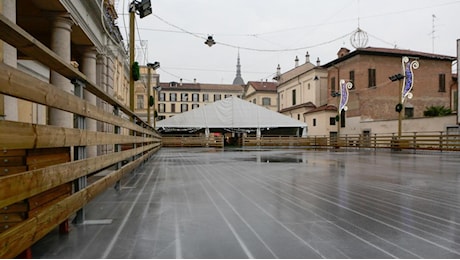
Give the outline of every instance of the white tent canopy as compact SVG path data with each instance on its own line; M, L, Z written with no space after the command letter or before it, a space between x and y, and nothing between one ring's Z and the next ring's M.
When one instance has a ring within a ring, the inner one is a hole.
M207 132L212 128L237 129L256 129L259 134L261 128L277 128L281 127L290 128L304 128L302 135L306 135L307 124L289 117L235 97L230 97L223 100L215 102L210 104L157 122L156 125L157 129L187 129L196 128L200 129L205 128Z

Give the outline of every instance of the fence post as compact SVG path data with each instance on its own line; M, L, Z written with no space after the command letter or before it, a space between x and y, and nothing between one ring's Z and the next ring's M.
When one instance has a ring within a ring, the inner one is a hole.
M377 135L378 134L374 133L374 138L372 139L374 139L373 143L375 144L373 144L375 151L377 148Z
M440 140L438 141L440 141L439 148L442 153L443 149L443 138L444 140L443 136L443 132L441 130L440 134L440 138L439 136Z
M83 189L87 186L87 176L82 176L74 181L74 192L77 192ZM79 146L74 148L74 160L81 160L86 158L86 146ZM84 83L76 79L71 82L75 85L74 94L83 99ZM79 129L86 130L86 118L77 114L75 121L75 127ZM85 220L84 208L80 208L76 213L73 223L78 224L83 224Z
M121 133L121 127L117 125L115 125L114 128L114 133L120 135ZM115 153L120 152L121 152L121 144L115 144L114 147ZM119 191L121 187L121 180L118 180L115 185L115 190ZM120 108L118 107L114 107L114 113L116 116L120 116ZM115 170L117 170L121 168L122 166L122 162L117 162L115 166Z

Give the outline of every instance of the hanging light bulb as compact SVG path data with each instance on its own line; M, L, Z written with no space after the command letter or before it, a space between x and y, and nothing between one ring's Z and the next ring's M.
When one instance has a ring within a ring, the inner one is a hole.
M216 44L216 43L213 38L212 36L208 35L208 37L206 41L204 43L210 47L215 44Z

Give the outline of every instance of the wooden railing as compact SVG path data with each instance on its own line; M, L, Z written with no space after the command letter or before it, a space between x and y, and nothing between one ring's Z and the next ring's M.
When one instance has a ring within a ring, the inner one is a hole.
M4 63L0 63L0 94L69 112L80 118L88 118L111 125L115 128L113 133L90 131L83 129L69 128L4 120L0 121L0 258L13 258L30 249L33 244L59 225L66 231L69 217L78 212L91 200L106 189L115 185L125 174L130 172L146 160L161 147L161 136L126 107L118 101L109 96L93 83L88 81L85 76L15 24L0 14L0 39L17 48L21 52L37 60L77 84L81 84L85 89L112 106L113 111L108 112L72 94L59 89L55 86L39 80ZM114 152L90 158L85 157L72 159L76 150L99 145L109 145L114 147ZM109 173L101 178L92 177L96 173L109 169ZM84 184L87 178L93 178L89 185ZM120 117L123 112L126 118Z
M162 141L162 145L165 147L224 147L224 141L222 136L218 137L210 136L211 137L200 136L196 136L181 135L177 136L163 136Z
M303 146L317 148L327 148L331 147L338 148L342 147L351 148L387 148L397 150L403 149L422 150L456 151L460 151L460 135L441 133L407 133L402 135L400 139L394 134L353 135L344 135L339 138L335 137L323 136L296 137L290 136L262 136L258 138L254 136L243 138L243 146L286 146L290 147L297 146Z

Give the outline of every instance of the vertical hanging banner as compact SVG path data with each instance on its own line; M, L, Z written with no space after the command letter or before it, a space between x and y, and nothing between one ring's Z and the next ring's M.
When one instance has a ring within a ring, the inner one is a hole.
M413 59L409 59L409 57L405 56L402 59L402 65L404 73L404 78L401 92L402 98L402 102L403 104L406 98L410 99L414 96L411 92L411 91L413 87L413 83L414 79L413 70L419 68L419 64L418 60Z
M342 110L347 111L348 107L346 106L348 102L349 90L353 88L353 86L352 82L346 82L345 80L341 79L340 82L340 103L338 108L338 112L340 116L342 111Z

